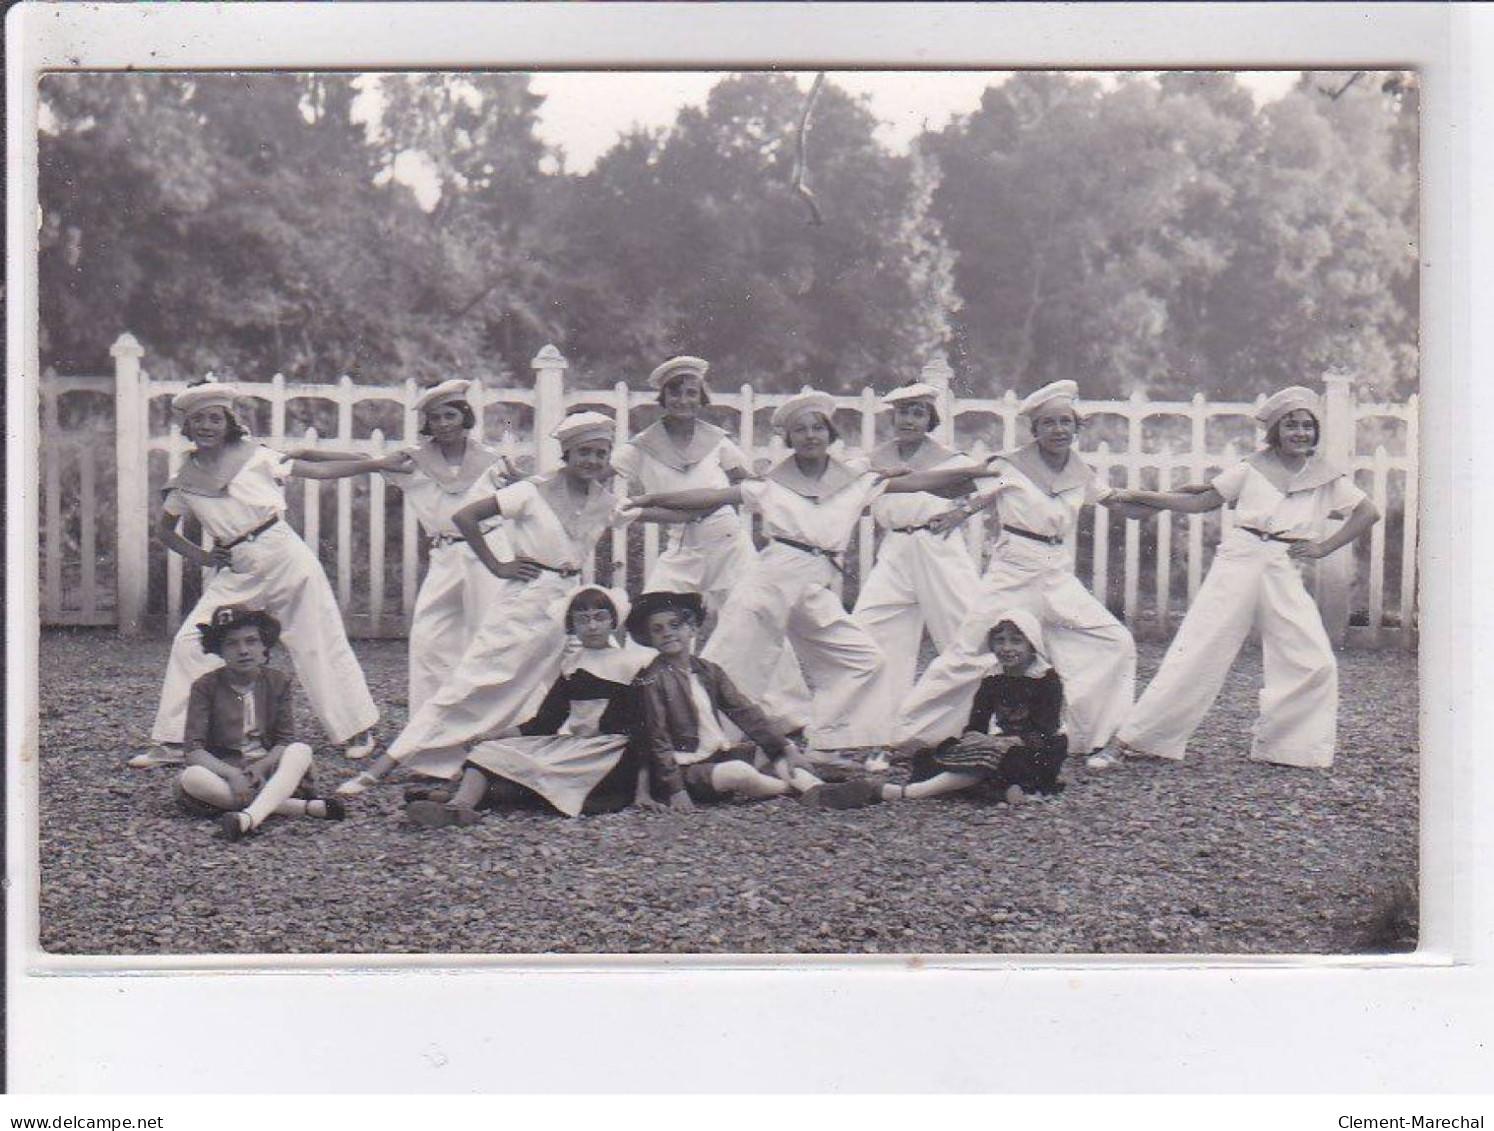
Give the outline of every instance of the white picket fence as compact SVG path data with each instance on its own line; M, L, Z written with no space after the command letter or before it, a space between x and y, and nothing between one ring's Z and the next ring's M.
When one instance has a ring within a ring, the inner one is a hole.
M141 367L142 347L127 333L112 347L117 372L111 377L44 376L42 384L42 608L44 624L115 624L126 635L178 624L192 589L181 558L151 543L160 486L189 450L176 422L154 432L150 421L170 419L161 402L186 388L186 381L152 381ZM1354 645L1413 644L1416 599L1418 405L1355 403L1347 375L1325 376L1324 450L1355 467L1357 479L1383 511L1403 515L1392 538L1388 524L1377 524L1367 547L1318 562L1316 593L1332 636ZM351 630L359 635L403 635L422 569L420 535L413 514L380 475L326 484L308 479L293 487L291 522L320 551ZM1200 395L1186 401L1085 401L1084 457L1113 485L1198 483L1248 450L1253 403L1209 402ZM1199 587L1215 539L1204 534L1230 517L1178 516L1149 525L1115 519L1097 507L1081 531L1078 573L1140 633L1167 634ZM268 409L268 427L256 429L263 441L281 450L309 447L378 452L413 441L418 428L413 381L400 385L300 384L277 378L240 387ZM619 442L635 431L655 394L619 382L609 389L566 389L567 361L552 345L535 357L532 389L474 387L470 398L478 417L477 432L521 465L544 470L557 465L560 452L547 433L567 410L581 403L615 415ZM1014 392L992 400L954 396L946 363L926 365L921 378L945 390L940 438L981 456L1020 440ZM790 394L761 394L745 384L738 391L712 390L713 405L745 451L759 461L780 458L783 444L767 427L768 415ZM597 567L636 593L660 546L660 530L647 525L640 534L604 540ZM849 453L877 443L878 392L867 388L858 395L837 397L837 423ZM335 405L336 425L328 434L287 432L287 407L300 399ZM400 435L355 435L355 408L377 401L396 406ZM68 398L82 395L113 400L113 453L98 423L107 413L67 411ZM877 535L865 517L851 559L857 570L874 560ZM985 526L978 518L964 532L982 561L988 549ZM1362 454L1360 432L1383 433L1388 425L1396 455L1381 441ZM1183 595L1173 579L1176 556L1183 556ZM332 496L330 531L323 523L324 491ZM1226 430L1235 432L1234 441L1214 442Z

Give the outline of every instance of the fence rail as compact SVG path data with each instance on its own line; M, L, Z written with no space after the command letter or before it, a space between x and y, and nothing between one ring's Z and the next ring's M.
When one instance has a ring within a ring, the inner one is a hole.
M78 377L45 373L42 383L42 612L45 625L117 625L125 634L176 625L203 578L148 537L159 489L190 449L166 406L187 382L151 380L139 364L144 351L128 333L114 345L115 375ZM1319 562L1313 583L1331 636L1354 645L1413 644L1416 600L1418 415L1415 396L1403 404L1355 403L1347 376L1327 375L1322 447L1354 469L1356 479L1391 521L1378 523L1367 543ZM414 514L380 475L332 482L307 480L289 492L290 522L322 557L351 631L360 635L403 635L415 600L423 554ZM1081 448L1102 479L1118 486L1168 486L1200 481L1249 450L1255 402L1151 401L1137 394L1129 399L1086 402ZM1104 508L1093 508L1074 547L1079 575L1140 634L1168 634L1196 593L1218 535L1230 522L1230 514L1164 516L1149 524L1113 519ZM418 429L416 384L294 383L279 377L239 386L254 405L255 434L276 449L324 448L376 453L413 441ZM472 388L478 434L520 465L544 471L557 465L560 453L548 433L568 409L584 403L613 413L620 442L658 414L653 395L618 383L605 389L565 388L566 359L551 345L535 357L533 389ZM936 360L921 375L942 390L940 438L980 457L1020 441L1015 393L995 398L956 397L947 364ZM784 447L766 417L791 394L763 394L745 384L736 392L712 391L713 412L756 462L781 458ZM591 570L636 592L661 546L660 530L648 527L605 539ZM838 426L849 453L867 450L877 442L878 393L869 389L836 398ZM876 532L864 517L850 556L852 587L876 552ZM986 524L979 516L963 532L982 563L989 549ZM318 403L325 430L288 422Z

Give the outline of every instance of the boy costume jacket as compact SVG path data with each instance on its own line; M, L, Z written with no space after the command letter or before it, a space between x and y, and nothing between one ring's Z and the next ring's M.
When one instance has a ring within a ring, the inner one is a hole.
M196 679L190 688L183 743L187 750L204 749L216 756L240 754L247 742L244 727L243 700L229 682L227 668L218 668ZM294 741L294 726L291 678L283 671L266 667L258 672L252 691L261 744L267 752L279 745Z
M693 703L689 681L692 674L699 679L714 707L769 756L776 759L786 753L785 739L772 727L763 711L739 691L719 665L693 656L688 673L659 657L637 676L641 721L640 754L648 760L655 785L670 796L684 789L683 778L673 752L694 750L699 745L699 723Z

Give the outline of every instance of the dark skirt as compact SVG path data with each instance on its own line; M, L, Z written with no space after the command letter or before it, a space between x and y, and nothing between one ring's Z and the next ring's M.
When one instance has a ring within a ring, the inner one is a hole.
M918 755L913 761L911 781L925 780L941 772L954 772L981 777L987 785L1001 793L1014 784L1031 793L1054 793L1062 789L1057 777L1068 753L1066 736L1059 734L1027 740L1027 744L1001 751L987 738L949 739L932 751Z

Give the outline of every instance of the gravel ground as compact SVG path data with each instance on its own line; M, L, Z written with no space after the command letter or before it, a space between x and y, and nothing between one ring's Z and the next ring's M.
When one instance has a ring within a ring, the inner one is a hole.
M364 794L344 824L276 818L246 843L216 840L213 824L182 816L170 801L170 770L128 771L123 760L144 743L167 654L166 640L125 642L111 632L53 630L41 642L41 940L46 951L71 954L476 952L507 953L1343 953L1414 948L1418 751L1416 657L1394 650L1343 654L1340 757L1327 773L1251 764L1245 757L1260 675L1259 652L1246 650L1183 765L1137 762L1102 777L1070 762L1071 785L1059 798L1015 807L970 800L885 805L851 813L812 812L791 801L713 806L686 817L632 811L571 821L534 809L495 813L475 828L427 831L403 824L397 785ZM363 641L356 646L391 738L407 715L403 641ZM349 771L336 751L318 747L317 775L328 788ZM1161 646L1141 644L1142 684L1160 661Z

